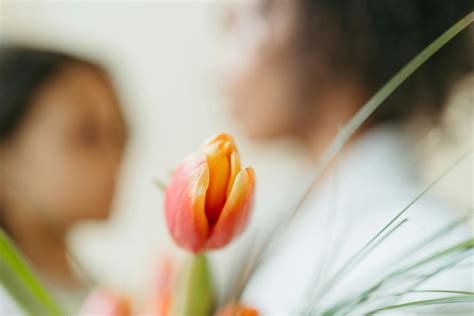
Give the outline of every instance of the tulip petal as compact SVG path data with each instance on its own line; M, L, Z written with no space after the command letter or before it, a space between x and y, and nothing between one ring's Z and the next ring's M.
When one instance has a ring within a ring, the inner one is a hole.
M216 316L258 316L260 315L258 311L256 309L240 304L236 303L238 304L230 304L226 306L222 309L217 311Z
M104 288L97 288L92 291L87 297L80 310L79 315L84 316L91 315L114 316L126 316L130 315L130 311L131 309L129 300L125 297Z
M209 169L205 153L195 153L190 156L178 166L166 191L165 198L165 209L167 224L173 238L177 244L195 253L199 252L202 248L208 235L209 228L205 212L205 201L206 193L209 183Z
M236 147L235 142L232 136L228 134L224 133L221 133L213 135L206 140L203 145L204 146L218 142L230 142L235 149Z
M208 145L201 149L206 154L209 170L209 183L206 194L205 205L206 214L209 226L211 226L216 222L219 217L226 200L226 194L230 171L230 163L224 148L227 143L222 142L218 142Z
M210 249L222 247L231 241L236 236L242 232L248 221L253 202L255 181L255 176L252 168L247 168L238 174L228 199L217 222L212 229L207 243L206 248Z
M237 151L232 152L232 153L230 157L230 173L229 180L227 186L226 198L228 198L232 190L235 180L237 176L240 172L241 171L239 155Z

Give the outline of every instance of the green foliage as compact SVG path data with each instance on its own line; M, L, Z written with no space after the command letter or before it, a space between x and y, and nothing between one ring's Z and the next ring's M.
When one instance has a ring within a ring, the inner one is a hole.
M64 314L61 308L56 303L41 283L35 276L25 259L20 254L20 252L4 231L0 229L0 276L2 285L10 294L26 313L32 315L44 315L59 316Z

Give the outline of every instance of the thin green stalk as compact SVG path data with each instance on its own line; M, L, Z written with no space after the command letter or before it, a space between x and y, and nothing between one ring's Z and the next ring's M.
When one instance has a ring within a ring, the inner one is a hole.
M309 313L313 313L316 308L318 304L324 297L328 293L337 285L338 281L342 279L350 270L354 268L369 254L382 242L399 228L408 221L405 219L389 230L386 234L382 236L377 240L367 247L365 247L353 257L340 269L334 274L332 279L328 282L328 286L325 287L318 297L315 298L315 302L314 306L310 308Z
M408 271L412 270L425 264L433 261L439 258L441 258L451 253L472 249L474 248L474 238L471 238L456 244L444 250L438 252L426 258L421 261L393 273L389 276L391 277L399 275Z
M360 304L367 301L375 292L386 286L391 282L411 271L416 268L420 268L424 265L449 255L456 254L461 254L466 251L474 249L474 243L473 239L468 239L468 240L458 243L443 250L437 252L424 258L418 262L407 267L394 271L366 290L359 295L350 299L347 299L335 305L322 314L327 315L334 315L337 313L346 309L351 309ZM449 268L473 254L469 253L465 253L464 256L456 258L439 268L435 271L428 274L420 276L414 285L410 286L407 290L412 290L417 286L438 273Z
M474 292L463 291L447 290L416 290L412 291L409 292L413 293L441 293L454 294L473 295L474 295Z
M410 256L415 252L423 248L427 245L437 240L441 237L446 235L454 229L467 221L471 216L472 209L465 213L468 214L464 216L457 220L452 222L438 230L419 243L414 247L413 247L402 256L401 255L400 260ZM385 277L375 285L364 291L359 295L355 297L345 299L336 304L325 312L328 314L334 314L338 311L342 310L346 308L350 308L358 304L364 300L364 298L370 296L375 292L379 290L383 287L386 288L387 286L387 281ZM425 276L416 276L415 280L419 280ZM410 277L407 278L405 273L405 279L410 279ZM472 265L468 266L471 267Z
M25 259L23 259L18 250L2 229L0 229L0 273L2 285L26 313L30 315L37 315L60 316L64 314L60 306L54 301L52 297L41 283L35 276Z
M413 284L409 285L405 291L399 293L388 295L371 298L370 303L374 303L378 300L392 298L393 303L394 303L401 298L406 295L412 293L420 293L424 291L418 291L414 290L420 285L424 283L433 277L437 275L443 271L450 269L464 259L465 259L465 255L464 257L458 258L449 263L445 264L434 271L425 275L419 277L419 279ZM352 308L350 306L344 307L350 309L363 303L370 300L368 299L374 294L372 292L360 297L359 301L355 302ZM461 291L448 291L454 293ZM471 292L463 292L463 294L469 293ZM428 292L427 290L423 292ZM433 290L429 292L434 292ZM447 292L446 290L442 292Z
M473 254L469 252L465 253L462 250L459 257L455 257L455 259L448 263L443 266L437 268L437 269L430 273L426 274L422 277L418 279L415 283L410 286L410 289L414 289L424 283L431 278L437 275L441 272L452 268L467 258L470 258Z
M179 273L179 277L173 293L170 315L185 315L202 316L211 315L214 302L214 291L207 256L204 252L197 255L189 255L186 264L184 265Z
M334 287L347 273L352 268L365 258L368 253L373 249L373 245L379 243L381 237L395 222L404 214L435 185L442 179L455 167L463 160L471 154L471 150L462 155L452 164L445 170L420 193L405 207L397 214L372 238L358 251L337 271L333 275L331 279L327 282L327 286L323 289L321 295L316 302L317 305L324 296L330 292ZM313 306L308 310L314 311L315 307Z
M425 294L430 293L451 294L470 295L474 295L474 292L463 291L449 290L408 290L406 291L390 294L376 298L376 300L393 298L395 297L399 298L407 295L408 294ZM353 308L350 309L353 310Z
M474 302L474 295L461 295L459 296L453 296L440 298L436 299L424 300L414 301L396 305L392 305L373 310L367 313L366 315L373 315L380 312L390 310L403 309L408 308L421 307L435 305L444 304L463 303L467 303Z
M444 236L456 228L463 224L473 216L472 209L471 209L466 212L466 214L459 219L454 221L443 227L423 240L416 244L408 250L402 255L400 257L400 261L405 260L421 250L428 245L439 239L440 237Z

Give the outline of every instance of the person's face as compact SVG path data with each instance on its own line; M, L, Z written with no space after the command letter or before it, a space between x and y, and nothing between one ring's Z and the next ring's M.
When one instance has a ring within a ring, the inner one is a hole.
M226 92L230 100L232 112L249 136L259 138L264 138L291 134L295 126L297 113L295 103L299 102L298 92L291 53L294 38L296 13L295 1L288 0L276 1L255 0L240 2L228 8L226 19L226 25L229 31L229 41L223 66Z
M110 84L104 75L86 65L72 64L63 67L59 73L43 85L34 97L29 112L10 141L1 148L5 166L5 185L7 189L7 205L15 199L28 208L36 208L48 213L48 218L63 226L67 226L82 219L97 219L106 218L109 214L116 183L118 170L122 157L124 146L124 125L118 103Z

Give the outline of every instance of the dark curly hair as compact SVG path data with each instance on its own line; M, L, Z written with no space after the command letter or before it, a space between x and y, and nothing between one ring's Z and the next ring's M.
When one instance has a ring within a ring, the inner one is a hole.
M71 63L75 63L87 65L101 72L104 72L103 68L93 62L74 56L59 52L33 48L23 47L12 45L0 45L0 142L4 141L12 136L30 108L31 100L40 87L51 78L65 65Z
M312 65L315 56L322 57L332 73L343 76L348 73L355 74L370 94L374 93L418 53L456 22L473 11L474 1L470 0L447 1L443 0L298 0L298 29L296 45L300 67L307 73L305 79L309 83L316 81L317 71ZM440 113L452 86L455 82L473 70L473 31L471 26L455 38L438 52L406 81L374 114L373 122L398 121L408 118L415 112L430 113L435 117Z

